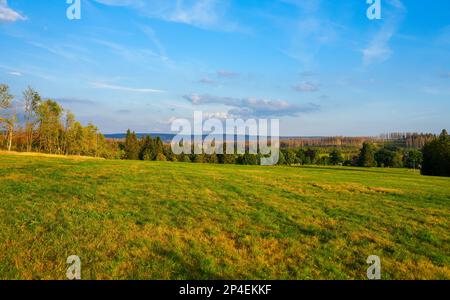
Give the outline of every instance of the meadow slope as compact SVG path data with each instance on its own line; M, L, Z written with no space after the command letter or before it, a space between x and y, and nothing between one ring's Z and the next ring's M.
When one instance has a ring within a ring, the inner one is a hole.
M366 169L322 167L272 167L94 160L23 156L4 154L0 156L0 279L64 279L67 267L66 260L71 254L82 257L82 279L365 279L368 255L378 255L382 259L382 279L450 279L450 178L423 177L408 170Z

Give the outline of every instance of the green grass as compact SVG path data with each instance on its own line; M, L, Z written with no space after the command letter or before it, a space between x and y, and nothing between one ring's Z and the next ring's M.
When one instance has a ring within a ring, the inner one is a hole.
M0 279L65 279L67 257L74 254L81 257L83 279L364 279L368 265L365 261L370 254L381 257L383 279L450 279L450 178L423 177L407 170L306 167L299 168L118 161L86 160L0 155Z

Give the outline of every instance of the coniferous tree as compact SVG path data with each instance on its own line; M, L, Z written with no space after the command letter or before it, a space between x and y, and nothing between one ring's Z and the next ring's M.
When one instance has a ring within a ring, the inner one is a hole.
M376 167L375 154L375 150L373 144L366 142L365 142L360 152L360 154L358 160L358 165L361 167Z
M154 140L150 137L152 136L145 136L147 137L143 138L141 151L140 152L140 159L143 160L148 161L152 161L156 159L155 145Z
M335 149L330 153L329 158L329 160L330 164L334 165L338 165L343 163L344 161L344 159L340 150Z
M282 150L279 152L279 156L278 165L286 165L286 163L285 154L283 150Z
M423 160L422 171L421 171L423 175L438 176L443 176L450 177L450 138L446 130L443 130L439 137L439 138L427 143L422 149L423 155Z
M304 165L306 161L306 157L305 152L303 149L298 149L298 151L296 153L297 159L300 164Z
M156 137L155 142L155 151L157 157L159 154L163 154L164 156L164 145L160 137L158 137L160 136Z
M140 150L139 142L138 140L135 132L132 132L128 129L126 136L124 148L125 155L125 159L130 160L139 160L139 156Z

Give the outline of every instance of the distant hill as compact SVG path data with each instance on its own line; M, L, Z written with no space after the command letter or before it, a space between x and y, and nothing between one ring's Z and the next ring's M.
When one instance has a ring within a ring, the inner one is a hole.
M281 136L280 139L282 147L355 147L359 148L365 142L370 142L382 144L390 143L391 144L399 147L420 149L428 141L432 140L435 136L434 134L426 133L390 133L388 134L382 134L378 136L312 136ZM160 137L164 143L170 143L176 134L166 133L137 133L138 139L149 135L153 137ZM126 135L125 133L117 133L115 134L106 134L105 137L112 139L125 139ZM257 136L246 136L246 141L257 141ZM224 136L223 140L226 141L226 137ZM205 138L207 134L202 137Z
M150 136L153 138L160 137L163 142L170 142L176 135L177 134L156 133L136 133L136 134L139 139L146 136ZM116 134L105 134L106 139L107 138L114 139L125 139L126 135L125 133L118 133ZM257 140L257 136L250 136L246 135L246 140ZM280 139L281 139L301 138L299 137L280 137ZM203 138L205 138L209 135L204 135ZM224 139L225 141L225 137L224 135Z
M136 134L139 139L143 137L150 136L154 138L159 137L165 142L170 142L175 136L175 134L154 133L136 133ZM126 133L117 133L113 134L107 134L103 135L107 138L114 139L125 139L126 135Z

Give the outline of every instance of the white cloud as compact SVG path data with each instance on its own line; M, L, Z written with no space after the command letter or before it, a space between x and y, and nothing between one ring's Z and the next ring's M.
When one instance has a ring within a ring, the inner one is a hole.
M298 116L298 114L310 112L319 110L319 106L311 103L304 105L297 105L281 100L270 100L251 98L242 98L244 99L229 97L224 97L208 95L191 94L193 95L186 95L183 97L194 105L201 105L216 104L228 106L232 109L228 111L227 115L234 118L269 117Z
M156 89L146 88L134 88L121 86L104 83L94 82L92 82L91 85L96 88L101 89L107 89L123 91L129 92L142 93L163 93L164 91Z
M13 22L26 20L26 17L22 15L8 6L7 0L0 0L0 22Z

